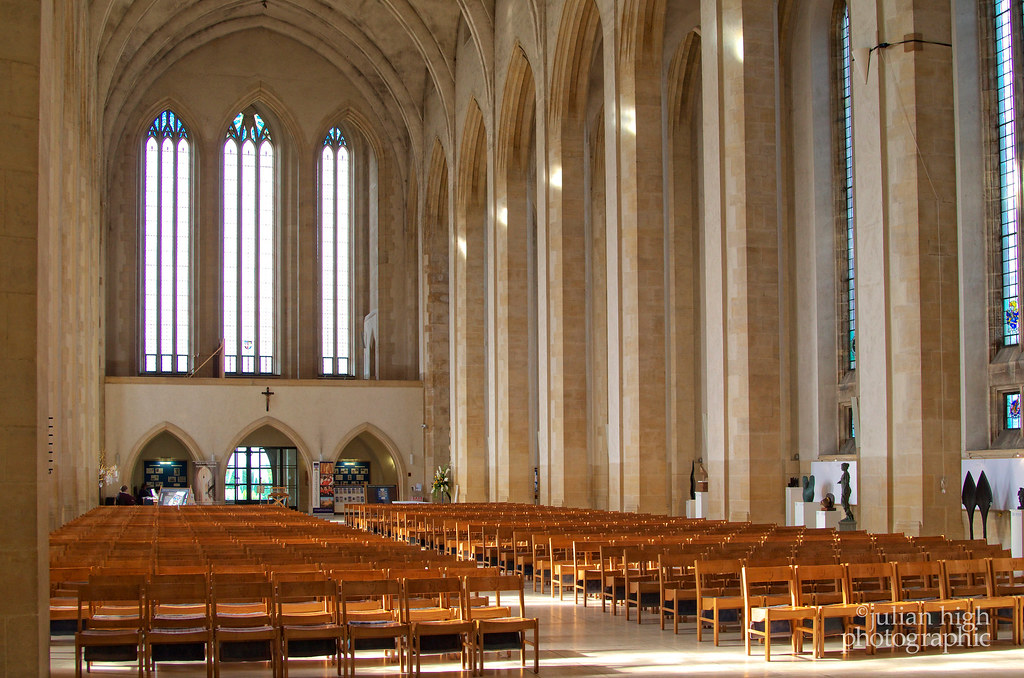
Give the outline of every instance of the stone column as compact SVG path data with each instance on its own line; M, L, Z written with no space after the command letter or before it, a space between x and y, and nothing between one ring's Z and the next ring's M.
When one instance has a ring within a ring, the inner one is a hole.
M666 300L666 275L661 76L660 70L663 3L627 2L620 20L621 30L616 48L620 79L618 83L618 126L619 154L615 176L608 179L610 185L618 184L621 201L616 245L620 262L620 294L617 312L622 319L618 347L621 357L618 378L621 384L622 506L623 510L662 513L669 511L667 471ZM648 24L652 12L656 18Z
M959 491L961 437L957 220L952 65L951 48L942 45L913 44L875 49L868 69L855 69L854 102L858 277L861 289L858 321L861 393L861 484L864 527L871 530L892 530L915 534L958 534L960 530ZM851 8L854 49L874 46L876 40L893 43L915 34L927 41L950 43L951 17L949 1L909 5L895 0L880 0L873 15L868 6Z
M778 181L776 11L773 4L749 0L724 0L703 4L702 24L719 25L713 37L719 43L706 52L719 60L717 72L705 67L705 84L714 76L720 86L705 90L706 105L718 102L717 114L722 122L717 137L706 138L705 149L718 149L720 166L706 165L706 185L719 184L707 198L706 224L722 219L721 251L713 227L705 235L708 306L708 332L714 334L723 326L726 340L722 357L708 339L708 417L717 417L712 402L725 404L725 420L709 423L708 441L713 494L719 489L717 475L722 473L725 519L784 522L784 512L778 497L783 480L781 359L780 355L781 311L780 303L781 267L779 236ZM725 428L722 451L714 449L723 424ZM723 304L721 321L717 316L718 294Z

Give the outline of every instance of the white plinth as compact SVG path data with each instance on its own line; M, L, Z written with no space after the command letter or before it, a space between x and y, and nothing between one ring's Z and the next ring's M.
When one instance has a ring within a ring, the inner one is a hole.
M836 529L842 516L846 514L840 510L826 511L818 509L815 513L815 527L819 529L831 528Z
M798 526L815 527L815 513L820 507L817 502L805 502L801 499L792 503L794 516L793 521L793 526Z
M1012 557L1020 557L1024 556L1024 510L1018 509L1012 509L1010 512L1011 542L1010 547Z
M686 518L706 518L705 512L707 505L707 492L695 492L695 499L686 501Z
M786 487L785 492L786 518L786 526L792 526L799 525L796 522L796 512L793 505L798 502L802 503L803 489L799 487Z

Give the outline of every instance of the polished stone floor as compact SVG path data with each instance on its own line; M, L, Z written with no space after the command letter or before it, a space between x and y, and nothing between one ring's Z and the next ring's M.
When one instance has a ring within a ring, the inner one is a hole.
M645 676L705 675L710 676L778 676L801 675L821 677L865 674L923 676L955 674L966 676L1024 676L1024 648L1016 648L1003 639L988 649L953 649L946 655L938 648L914 654L902 649L880 651L875 657L866 657L861 649L844 661L841 657L838 638L828 646L828 657L815 661L807 655L793 657L785 640L773 645L772 661L767 664L756 648L752 657L746 657L742 640L737 631L724 634L721 647L716 648L708 641L697 644L693 623L683 624L677 637L670 630L660 631L656 617L648 616L641 625L601 612L599 608L578 606L528 592L527 612L541 619L541 675L550 677ZM51 647L51 676L69 678L74 675L73 641L69 638L54 641ZM533 675L531 670L520 671L518 655L511 660L489 654L486 674L495 678ZM295 678L336 675L336 669L323 661L292 661L288 674ZM360 659L356 675L399 676L398 668L371 656ZM424 659L423 674L436 678L463 675L456 664L431 657ZM160 666L157 676L189 678L206 676L201 665L167 665ZM271 676L267 665L224 665L222 676ZM128 666L93 665L92 677L135 675Z

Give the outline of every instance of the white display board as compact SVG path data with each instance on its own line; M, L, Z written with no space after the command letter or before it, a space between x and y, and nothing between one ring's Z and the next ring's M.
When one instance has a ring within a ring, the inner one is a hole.
M835 504L837 508L841 506L841 490L839 486L839 481L842 475L842 463L849 463L849 470L851 482L851 492L850 505L858 505L857 461L846 462L838 461L811 461L811 473L815 478L815 487L814 500L819 503L826 493L833 493L835 500Z
M1018 508L1018 489L1024 486L1024 458L1009 458L1007 459L983 459L961 460L961 476L959 485L953 487L948 483L947 492L953 492L958 498L961 494L964 480L969 470L971 474L976 485L983 470L994 495L991 510L1009 510Z

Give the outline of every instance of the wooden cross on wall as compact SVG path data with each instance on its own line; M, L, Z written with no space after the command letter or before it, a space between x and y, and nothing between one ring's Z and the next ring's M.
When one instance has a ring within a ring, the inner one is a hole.
M271 391L269 385L264 392L260 393L266 397L266 411L269 412L270 397L276 393Z

